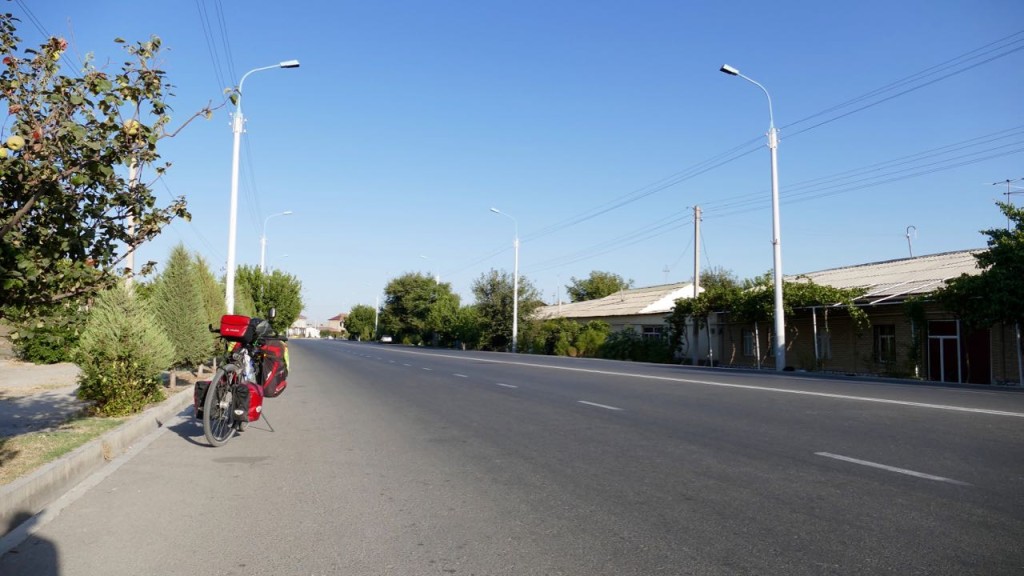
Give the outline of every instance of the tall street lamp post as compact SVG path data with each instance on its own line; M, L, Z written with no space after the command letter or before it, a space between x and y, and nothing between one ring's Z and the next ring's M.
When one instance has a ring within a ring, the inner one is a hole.
M286 216L294 213L290 210L270 215L265 219L261 235L260 243L261 245L260 268L261 273L265 273L265 263L266 241L266 229L268 221L275 216Z
M234 313L235 256L236 248L237 213L240 140L244 125L242 110L242 98L244 81L251 73L276 68L298 68L300 64L298 60L287 60L274 65L256 68L245 73L239 83L236 104L236 109L233 121L233 149L230 206L229 225L228 252L226 270L226 307L228 315Z
M742 74L736 69L725 63L719 70L724 73L744 79L760 88L767 97L770 123L767 135L771 161L772 219L773 229L774 287L774 337L775 367L778 372L786 367L785 356L785 326L783 302L783 284L781 254L781 242L777 169L777 149L778 141L777 132L774 123L771 96L762 84Z
M512 352L517 353L518 331L518 293L519 275L518 271L519 265L519 249L518 226L517 220L512 216L492 207L489 211L508 217L513 221L515 233L514 236L514 255L513 304L512 333Z

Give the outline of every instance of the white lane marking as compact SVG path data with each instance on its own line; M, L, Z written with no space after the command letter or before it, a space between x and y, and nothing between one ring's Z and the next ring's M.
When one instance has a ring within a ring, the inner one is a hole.
M442 358L467 362L479 362L578 372L602 375L713 386L728 388L801 395L906 406L970 413L1024 418L1024 412L1015 412L957 406L906 401L871 397L867 397L769 387L662 376L627 373L572 367L554 366L539 364L479 358L464 358L420 352L395 350L397 352L411 354L428 355L434 358Z
M620 411L623 409L617 407L601 404L591 402L582 400L579 400L578 403L601 408L614 411Z
M1024 412L1015 412L916 402L870 397L866 397L819 392L730 383L662 376L626 373L573 367L553 366L548 365L479 358L463 358L439 354L396 350L396 352L411 354L428 355L434 358L442 358L466 362L478 362L577 372L619 377L674 382L738 389L800 395L886 404L907 406L979 414L1024 418Z
M852 463L916 477L924 479L954 484L964 486L971 486L971 484L953 479L932 475L902 468L895 467L840 455L824 452L816 452L815 455Z
M500 383L496 383L497 387L498 386L509 388L518 388L518 386L498 382Z
M457 373L453 373L453 376L461 378L468 378L468 376L463 374Z
M411 367L411 364L405 363L401 364L405 367Z
M432 371L432 368L429 368L425 367L421 369L424 369L422 370L428 371Z

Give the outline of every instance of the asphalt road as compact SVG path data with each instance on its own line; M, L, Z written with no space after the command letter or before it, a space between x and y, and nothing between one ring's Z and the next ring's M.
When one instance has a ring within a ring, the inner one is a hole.
M751 373L546 357L439 351L332 341L297 341L291 343L292 376L282 397L267 400L264 420L219 450L207 447L197 422L181 422L92 486L22 545L0 559L0 575L27 574L421 575L892 574L1024 574L1024 395L1020 391L818 379L790 374Z

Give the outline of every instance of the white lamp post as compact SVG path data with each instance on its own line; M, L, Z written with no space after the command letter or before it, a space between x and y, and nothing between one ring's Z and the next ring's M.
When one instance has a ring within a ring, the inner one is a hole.
M518 226L517 220L512 216L492 207L490 211L507 217L513 220L515 230L514 241L514 282L513 314L512 337L512 352L517 353L518 329L518 285L519 249Z
M261 243L260 270L261 274L265 272L265 262L266 240L266 229L268 221L275 216L285 216L293 214L293 211L288 210L283 212L270 215L265 219L261 235L260 245Z
M760 88L766 95L768 102L770 120L768 134L768 146L770 150L772 203L774 274L774 327L775 367L778 372L786 367L785 356L785 326L783 300L783 279L782 274L778 184L777 171L777 146L778 142L777 131L774 125L771 97L765 87L756 81L742 74L736 69L725 63L720 69L721 72L744 79Z
M276 68L298 68L300 64L298 60L287 60L274 65L256 68L245 73L239 83L236 105L236 109L233 121L233 150L230 207L228 249L226 276L226 308L228 314L234 314L235 255L236 247L237 213L240 139L244 124L241 103L243 94L242 89L246 77L255 72Z

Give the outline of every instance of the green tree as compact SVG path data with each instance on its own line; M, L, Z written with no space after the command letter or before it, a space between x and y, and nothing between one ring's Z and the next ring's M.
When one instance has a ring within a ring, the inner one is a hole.
M271 308L275 309L276 315L271 324L274 331L284 334L301 313L303 306L301 294L302 284L296 277L276 269L268 274L261 272L257 266L243 266L238 267L236 275L236 286L241 286L254 305L253 315L268 319ZM239 307L235 313L242 314Z
M514 287L512 275L504 271L500 272L492 269L476 280L472 287L481 324L480 347L487 350L507 350L511 346ZM520 333L527 329L527 325L535 310L543 304L539 292L526 277L520 276L519 280L518 309L518 322Z
M234 314L252 317L258 316L255 302L248 287L240 283L236 279L236 283L234 289L235 294L234 305Z
M444 347L451 347L457 339L460 304L460 297L449 290L439 290L433 299L427 315L426 327L427 333L436 338L436 345Z
M8 318L14 328L9 335L16 354L22 360L38 364L48 364L73 361L72 352L78 341L86 316L83 312L84 305L80 299L70 299L39 309L35 309L29 314L14 313Z
M476 305L464 305L459 307L457 315L454 336L456 345L464 349L474 349L479 347L482 333L482 322Z
M215 336L208 331L208 318L195 261L182 244L173 248L167 261L166 268L155 283L151 299L151 307L164 331L174 348L173 365L186 368L197 366L210 358Z
M1006 229L988 229L981 232L988 237L986 250L975 255L981 273L976 275L964 274L949 281L944 288L936 291L936 299L971 327L984 328L999 323L1014 325L1024 322L1024 239L1024 209L1000 201L997 205L1010 223Z
M433 277L420 273L408 273L391 280L385 288L385 299L381 315L382 333L391 335L398 341L415 344L432 343L435 336L441 341L448 342L454 340L459 299L452 291L450 283L438 283Z
M371 306L359 304L354 306L350 311L345 321L345 326L351 338L357 338L364 341L372 340L375 338L374 327L376 316L376 310Z
M225 288L217 279L207 261L201 255L196 255L194 262L195 272L203 302L203 307L206 319L208 325L218 326L221 318L226 313Z
M570 283L566 286L571 302L578 302L599 299L633 287L633 280L626 280L620 276L610 272L592 271L588 278L583 279L571 278Z
M80 398L94 402L94 410L100 415L119 416L142 410L148 403L163 399L161 375L173 362L174 350L146 302L136 296L132 290L122 284L114 287L100 294L90 312L75 354L76 362L81 369L78 394Z
M149 183L162 175L169 165L158 163L157 142L174 135L199 115L212 115L210 106L185 121L182 126L170 132L169 107L165 101L170 88L155 63L162 59L160 38L124 45L128 57L119 70L95 68L88 56L81 72L69 77L59 72L67 41L52 37L34 50L20 50L14 16L0 13L0 98L6 100L7 118L0 131L0 318L18 310L26 314L51 304L92 294L112 285L127 254L156 235L175 217L188 217L183 196L160 208ZM138 176L133 183L125 174L134 163ZM144 273L154 264L149 262L131 273Z

